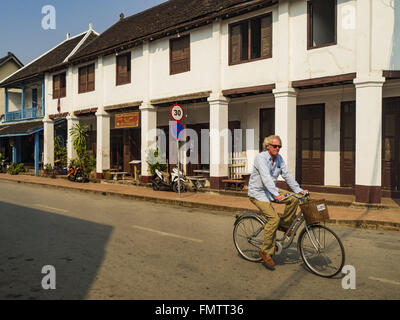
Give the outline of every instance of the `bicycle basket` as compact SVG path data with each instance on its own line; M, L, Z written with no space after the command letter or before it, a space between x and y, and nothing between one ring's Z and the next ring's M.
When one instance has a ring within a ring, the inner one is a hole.
M310 199L307 203L300 204L301 209L302 209L305 220L307 224L311 224L319 222L323 222L329 220L329 216L328 209L325 199L319 200L314 200Z

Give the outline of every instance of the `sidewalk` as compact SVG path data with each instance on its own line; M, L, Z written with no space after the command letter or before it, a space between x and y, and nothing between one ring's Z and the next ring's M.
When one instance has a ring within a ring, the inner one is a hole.
M199 193L187 192L180 195L169 191L153 191L150 187L130 186L119 184L97 183L76 183L60 178L55 179L24 175L20 175L14 176L6 174L0 174L0 181L9 181L19 183L24 183L36 185L40 185L52 188L74 190L110 196L116 196L131 199L161 203L208 210L228 212L232 214L248 210L256 211L257 209L248 199L247 197L234 195L234 192L197 192ZM312 193L312 198L319 199L326 199L329 206L330 223L373 229L380 229L400 231L400 201L384 198L381 205L365 205L354 203L354 196L334 194L318 193ZM278 211L283 211L283 205L276 204Z

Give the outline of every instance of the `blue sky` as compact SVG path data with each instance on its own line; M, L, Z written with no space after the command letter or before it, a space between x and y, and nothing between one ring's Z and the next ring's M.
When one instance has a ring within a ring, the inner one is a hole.
M0 13L0 58L6 55L8 51L12 52L25 64L36 58L56 45L65 39L68 32L73 36L88 30L89 23L93 23L93 29L99 33L103 32L119 20L119 16L122 11L126 17L135 14L166 1L167 0L63 0L14 0L12 1L2 1ZM42 12L42 8L47 5L55 6L56 12L56 30L44 30L42 27L42 21L45 16Z

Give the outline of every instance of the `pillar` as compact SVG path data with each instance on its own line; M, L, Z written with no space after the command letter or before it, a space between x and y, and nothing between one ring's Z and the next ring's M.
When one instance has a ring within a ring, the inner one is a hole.
M70 130L74 125L75 124L79 123L79 120L74 114L67 116L67 136L68 134L67 143L67 160L69 165L71 159L75 159L77 156L76 152L73 146L73 142L72 137L70 133Z
M99 111L96 113L97 123L97 140L96 144L97 148L96 163L96 171L98 179L103 179L103 170L110 170L110 114L104 111Z
M228 178L228 172L229 156L232 151L230 146L232 146L232 133L229 132L228 117L228 110L229 100L225 97L219 94L210 96L208 100L210 107L210 189L223 189L224 187L223 180Z
M35 175L38 175L39 173L39 164L40 158L39 153L40 155L39 148L39 134L37 131L34 136L34 163Z
M140 106L141 116L141 179L143 183L149 183L151 179L151 173L148 165L146 161L148 152L150 149L155 147L156 141L157 117L157 113L156 108L149 103L144 103Z
M356 202L369 203L381 203L382 151L382 89L384 82L384 78L380 77L376 77L376 79L355 79L354 81L356 88L356 166L355 170L356 178L355 192L356 196Z
M54 167L54 121L49 118L46 116L43 121L44 125L44 142L43 140L44 148L43 152L44 154L44 160L43 167L47 164L51 164L52 167Z
M42 115L45 116L45 101L46 103L45 94L46 96L45 91L45 78L43 78L42 81L42 102L41 107L42 111Z
M296 161L296 131L297 91L292 88L278 88L273 91L275 98L275 134L280 136L282 141L282 148L280 153L286 163L290 173L295 177Z

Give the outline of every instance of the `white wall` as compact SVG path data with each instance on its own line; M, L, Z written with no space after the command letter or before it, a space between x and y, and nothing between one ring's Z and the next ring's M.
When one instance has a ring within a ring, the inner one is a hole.
M356 30L353 25L349 24L347 21L352 19L353 15L355 20L356 1L342 0L338 0L337 15L337 44L330 46L307 50L307 6L306 1L292 1L290 8L290 74L291 80L300 80L342 74L351 73L356 71Z
M78 95L78 68L82 65L73 67L73 89L67 88L68 97L73 91L73 98L68 101L61 98L61 104L73 105L73 110L85 109L99 106L100 104L109 105L119 104L143 100L148 87L150 100L204 91L236 88L276 83L279 66L278 55L279 40L279 34L285 34L282 30L287 27L289 31L288 49L289 53L289 61L283 61L289 68L289 81L300 80L333 75L340 75L356 71L356 19L357 0L338 0L337 45L307 50L307 6L305 0L294 0L289 2L289 13L288 26L279 22L278 5L230 19L222 20L220 34L215 36L215 23L195 29L190 31L191 72L169 75L169 37L149 42L149 62L146 61L144 46L139 46L131 49L132 83L120 86L115 85L116 61L115 55L110 55L103 58L104 76L100 74L98 61L96 59L96 91ZM229 45L229 24L273 11L273 58L230 66L228 61ZM374 8L373 25L373 68L388 69L390 65L400 69L400 55L393 55L390 47L397 47L397 40L392 44L393 31L400 32L399 22L395 25L393 14L398 9L400 0L373 1ZM56 113L57 101L49 99L49 113ZM100 81L103 81L104 93L98 94ZM47 83L47 89L51 89L51 83Z

